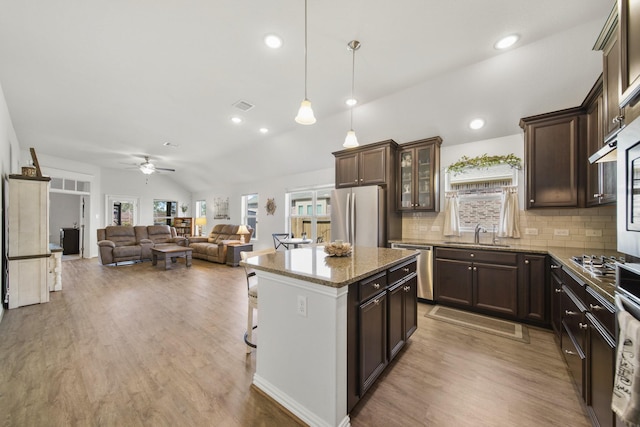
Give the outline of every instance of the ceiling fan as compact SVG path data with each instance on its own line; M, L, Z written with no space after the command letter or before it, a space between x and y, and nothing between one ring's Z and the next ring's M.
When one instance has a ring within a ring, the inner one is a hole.
M169 168L163 168L157 167L149 161L149 156L144 156L145 161L137 166L141 172L146 175L150 175L157 172L175 172L175 169Z

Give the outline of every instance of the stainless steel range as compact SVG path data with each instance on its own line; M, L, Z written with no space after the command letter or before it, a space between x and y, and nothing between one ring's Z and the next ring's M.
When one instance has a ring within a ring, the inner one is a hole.
M593 276L601 278L609 278L614 279L616 274L616 265L620 264L624 264L624 258L616 258L615 256L595 255L580 255L571 257L573 262L581 267L583 271Z

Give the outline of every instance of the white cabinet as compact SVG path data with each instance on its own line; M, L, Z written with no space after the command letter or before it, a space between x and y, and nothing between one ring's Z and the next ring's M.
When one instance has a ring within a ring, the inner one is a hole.
M50 178L41 177L35 178L16 175L10 175L8 185L8 202L6 206L8 214L8 257L9 261L7 291L10 309L32 304L49 302L49 295L48 277L49 273L49 232L48 228L49 206L49 184Z

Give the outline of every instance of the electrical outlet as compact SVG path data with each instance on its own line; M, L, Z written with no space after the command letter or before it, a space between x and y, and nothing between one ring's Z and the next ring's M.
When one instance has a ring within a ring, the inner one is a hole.
M301 316L302 317L307 317L307 297L301 295L297 295L297 314Z
M526 228L525 231L525 235L538 235L538 229L536 228Z
M436 225L432 225L434 226L431 226L431 231L434 232L440 232L441 230L440 226Z
M554 229L554 235L557 236L569 236L569 230L567 229Z
M602 230L588 229L586 229L585 235L588 237L601 237L602 235Z

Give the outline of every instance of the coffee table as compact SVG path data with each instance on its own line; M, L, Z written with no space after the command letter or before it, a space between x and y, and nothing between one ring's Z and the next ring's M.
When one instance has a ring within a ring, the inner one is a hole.
M156 248L151 248L152 256L152 265L157 265L158 258L164 261L165 265L165 269L169 269L169 260L171 260L171 263L176 263L178 257L185 257L186 267L191 267L192 263L192 248L176 245L171 246L163 246Z

